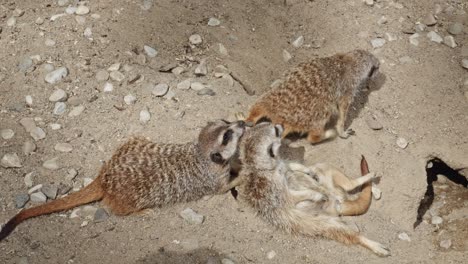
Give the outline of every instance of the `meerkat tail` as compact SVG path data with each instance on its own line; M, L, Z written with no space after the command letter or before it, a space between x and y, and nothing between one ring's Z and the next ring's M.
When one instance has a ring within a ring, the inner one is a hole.
M340 207L340 214L344 216L353 216L365 214L368 210L371 204L372 198L372 183L368 182L363 185L361 192L356 200L347 200L341 203ZM361 163L361 175L363 176L369 174L368 164L364 156L362 156Z
M290 212L290 219L291 219L294 232L310 236L320 236L349 245L360 245L372 251L377 255L384 257L390 255L390 251L383 245L375 241L373 241L361 235L357 232L351 229L339 220L339 218L325 215L312 215L297 209L292 209Z
M77 192L71 194L65 197L60 199L54 200L45 204L30 208L24 210L20 212L7 222L3 227L0 232L0 242L4 239L22 222L30 218L38 216L52 213L66 210L85 204L102 199L103 197L103 192L98 177L90 184L81 190Z

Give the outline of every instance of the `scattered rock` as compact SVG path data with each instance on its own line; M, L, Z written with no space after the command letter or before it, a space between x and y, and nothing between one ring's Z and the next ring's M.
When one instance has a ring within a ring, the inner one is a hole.
M199 91L205 88L205 85L201 84L203 83L198 82L195 82L191 83L190 87L192 90Z
M427 35L427 36L431 41L441 44L443 40L441 36L434 31L430 31Z
M31 194L40 190L43 186L42 184L39 184L33 187L28 190L28 194Z
M35 21L36 24L38 25L42 25L44 22L44 18L40 17L38 17Z
M47 197L41 192L35 192L30 195L30 200L35 203L43 203L47 201Z
M366 119L366 123L369 127L370 128L374 130L381 130L383 127L379 121L378 121L374 118L370 116L369 115Z
M466 69L468 69L468 59L463 59L462 62L462 67Z
M63 102L57 102L56 101L55 106L53 110L53 114L56 115L63 115L61 114L65 113L66 109L67 108L65 103Z
M55 46L56 42L54 40L50 39L46 39L44 43L46 46L51 47Z
M420 23L416 24L414 28L416 32L424 32L425 28L426 30L426 25L422 24L423 23Z
M31 58L27 57L26 57L19 62L18 67L21 72L26 72L33 66L33 62Z
M76 10L75 13L75 14L80 15L85 15L89 13L90 11L90 10L87 6L81 5L79 5Z
M443 43L448 46L452 48L458 47L457 46L457 45L453 36L445 36L444 39Z
M31 118L22 118L19 122L25 129L28 132L30 132L36 128L36 125L33 119Z
M69 1L70 0L58 0L57 3L58 5L62 7L68 5Z
M210 19L209 17L208 24L207 22L208 26L214 26L212 27L219 26L221 24L220 20L219 20L216 18L211 17Z
M134 104L136 101L136 97L130 94L129 94L125 96L124 95L124 100L125 104L130 105Z
M187 223L192 224L202 224L204 220L204 216L195 212L195 211L190 208L186 208L179 214Z
M10 17L7 21L7 25L8 27L12 27L16 25L16 18L14 17Z
M266 255L267 259L271 260L272 259L276 257L276 252L273 250L269 251Z
M112 92L113 90L113 84L108 82L107 81L104 85L103 92Z
M431 14L429 14L425 16L423 20L423 23L428 26L432 26L436 24L437 22L436 18Z
M149 113L148 109L145 109L140 111L139 118L140 122L145 123L146 123L150 120L151 116L150 111Z
M79 218L79 216L81 209L79 208L77 208L73 210L69 217L70 219Z
M371 40L371 44L374 49L377 48L383 47L386 42L386 40L382 38L376 38Z
M52 123L51 125L50 123L50 128L53 130L57 130L61 129L61 125L57 123Z
M89 27L85 28L85 29L83 33L83 36L87 38L91 38L92 36L92 29Z
M286 63L287 62L292 59L292 55L286 50L283 50L282 53L283 59Z
M62 14L57 14L53 15L50 17L50 21L54 21L61 17L68 15L64 13L60 13Z
M65 178L67 181L71 181L75 179L75 178L78 174L78 173L75 169L71 168L73 169L69 169L67 172L67 176L66 174Z
M419 45L419 41L418 39L420 35L417 33L412 34L409 38L410 45L411 44L415 46L418 46Z
M15 207L19 209L24 207L29 200L30 198L28 194L19 194L15 196Z
M51 199L55 199L57 196L58 190L57 186L53 185L46 185L42 187L41 190L42 193L47 196L47 198Z
M65 152L71 152L73 150L73 146L71 144L67 143L57 143L54 148L56 151Z
M69 6L65 9L65 13L71 15L71 14L75 14L77 9L78 8L73 6Z
M368 6L373 6L374 4L374 0L365 0L365 4Z
M171 89L169 89L169 90L164 96L165 99L170 100L176 100L175 96L176 96L175 92Z
M443 220L440 216L434 215L436 216L432 216L431 221L431 222L433 225L437 225L442 224Z
M188 79L185 80L177 84L177 89L186 90L188 90L189 89L191 85L191 81Z
M110 73L110 78L115 81L120 82L122 82L125 77L121 72L117 71L114 71Z
M13 11L13 16L17 17L21 17L25 12L24 10L17 8Z
M69 112L68 116L71 117L76 117L80 115L85 109L85 106L83 105L79 105L75 107L73 107L73 109Z
M397 146L401 148L401 149L405 149L408 145L408 141L404 138L401 137L397 138L396 142Z
M229 68L228 70L225 66L221 65L217 65L214 70L214 75L216 78L220 78L228 74L230 74Z
M61 89L57 89L50 95L49 100L49 101L54 102L62 102L66 101L68 97L67 93L63 90Z
M403 241L406 241L411 242L411 240L408 234L404 232L403 232L399 234L398 233L398 238Z
M219 43L218 44L218 51L220 55L224 56L228 56L229 54L227 50L223 44Z
M204 59L202 59L199 64L195 69L194 72L196 76L206 76L208 71L206 64L206 60Z
M462 33L463 31L463 25L464 24L458 22L450 24L448 28L448 32L453 35L457 35Z
M42 166L47 169L52 170L57 170L61 167L58 164L58 157L54 158L48 160L44 162Z
M5 140L8 140L12 138L15 134L13 130L11 129L2 129L1 131L0 129L0 133L1 137Z
M109 78L109 74L106 70L102 69L97 72L95 78L96 76L96 80L103 82L101 81L107 81Z
M87 178L83 178L83 187L85 187L92 183L93 181L93 179L91 178L85 177Z
M150 10L153 4L153 0L143 0L142 7L141 5L142 10L146 10L144 11Z
M18 168L22 167L21 161L16 153L6 153L2 158L0 162L0 165L5 168Z
M389 40L389 42L396 41L398 39L394 34L390 33L385 33L385 36L388 42Z
M387 23L388 21L386 16L382 16L378 19L377 24L382 25Z
M164 96L168 91L169 89L169 85L165 83L161 83L157 85L152 89L152 94L158 97Z
M115 63L113 64L110 66L109 66L107 70L113 72L111 71L116 71L120 70L121 64L119 63Z
M380 200L382 195L382 192L373 182L372 186L372 190L371 188L372 194L375 200Z
M183 74L181 73L185 72L185 70L182 66L178 66L174 68L170 71L174 74L177 75Z
M23 145L22 150L25 155L29 155L35 151L36 149L36 145L31 141L26 141Z
M189 37L189 42L193 45L198 45L202 43L202 37L198 34L194 34Z
M151 48L153 47L147 46L145 44L144 49L144 50L148 57L157 57L155 56L159 53L155 50L157 49Z
M27 188L31 188L33 185L33 178L35 174L34 172L31 172L27 173L24 177L24 181Z
M26 103L28 106L32 106L33 104L33 99L31 95L26 95L25 98Z
M42 128L38 127L35 127L30 133L31 137L36 141L43 139L46 137L46 133L45 132Z
M445 240L442 240L439 245L440 245L441 248L448 249L451 247L452 243L453 242L449 239Z
M107 211L102 208L98 208L100 209L97 209L94 215L94 222L102 222L108 219L109 217L109 213L108 215Z
M207 95L205 96L213 96L217 94L211 89L209 88L204 88L200 90L197 93L197 95L203 96Z
M50 84L54 84L60 81L68 75L68 69L65 67L59 67L59 68L45 75L45 81Z
M298 48L302 46L304 42L304 38L303 36L299 36L299 37L295 39L292 43L292 45L296 48Z

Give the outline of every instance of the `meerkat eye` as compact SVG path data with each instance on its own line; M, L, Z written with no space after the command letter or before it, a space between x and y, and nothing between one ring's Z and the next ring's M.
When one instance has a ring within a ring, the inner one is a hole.
M217 153L212 153L210 156L211 160L215 163L219 164L223 164L224 162L224 160L222 156L219 152L215 152Z
M271 144L268 148L268 152L270 157L275 158L275 154L273 150L273 144Z
M276 137L280 137L281 135L279 128L276 126L274 126L275 132Z
M229 129L224 133L223 138L222 145L227 145L230 140L232 139L233 131L232 129Z

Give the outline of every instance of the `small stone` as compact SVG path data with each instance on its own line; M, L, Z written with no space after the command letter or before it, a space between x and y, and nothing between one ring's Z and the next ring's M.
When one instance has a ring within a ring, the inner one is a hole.
M71 168L73 169L69 169L67 172L67 175L65 177L67 181L71 181L75 179L75 178L78 174L78 173L75 169Z
M17 8L13 11L13 16L17 17L21 17L25 12L24 10Z
M171 71L173 74L178 75L183 74L181 73L185 72L185 69L183 67L179 66L176 67L171 70Z
M286 63L287 62L292 59L292 55L286 50L283 50L282 53L283 59Z
M79 218L79 216L81 209L79 208L77 208L73 210L69 217L70 219Z
M44 22L44 18L40 17L38 17L35 21L36 24L38 25L42 25Z
M219 20L216 18L211 17L210 19L209 17L208 24L207 22L208 26L214 26L212 27L219 26L221 24L220 20Z
M41 192L45 194L49 199L55 199L57 196L58 190L57 186L53 185L46 185L41 188Z
M408 145L408 141L404 138L401 137L397 138L396 142L397 146L401 148L401 149L405 149Z
M85 109L85 106L83 105L78 105L78 106L71 108L73 109L69 112L68 116L71 117L76 117L82 114Z
M73 150L73 146L71 144L67 143L57 143L54 147L55 150L61 152L71 152Z
M50 124L50 128L53 130L57 130L61 129L61 125L56 123L52 123L54 124Z
M216 78L220 78L224 76L225 75L230 74L229 68L228 70L224 65L217 65L214 70L214 75Z
M43 167L50 170L57 170L61 167L58 164L58 157L54 158L53 158L46 161L42 164Z
M30 106L34 105L33 104L33 99L31 95L27 95L26 97L25 95L25 100L27 105Z
M143 109L145 110L141 110L139 115L139 119L141 123L146 123L150 120L151 116L150 111L149 113L148 109Z
M380 122L373 118L374 117L369 117L367 118L366 119L366 123L369 127L370 128L373 130L381 130L383 127Z
M153 0L143 0L142 7L141 5L142 10L148 11L149 10L150 10L153 4Z
M96 76L95 76L98 81L107 81L109 78L109 74L106 70L102 69L103 70L99 70L96 74Z
M113 84L108 82L107 81L104 85L103 92L112 92L113 90Z
M463 25L464 24L458 22L450 24L448 28L448 32L453 35L457 35L462 33L463 31Z
M428 14L428 16L427 14L425 18L424 16L423 23L428 26L432 26L436 24L437 22L436 18L432 14Z
M11 27L15 26L16 22L16 18L14 17L10 17L7 21L7 26L10 27Z
M372 186L372 190L371 188L372 194L375 200L380 200L382 195L382 192L373 182Z
M408 234L404 232L398 234L398 238L403 241L406 241L411 242L411 240Z
M83 221L81 225L80 226L80 227L84 227L88 225L89 223L89 221L85 221L87 220Z
M235 264L235 262L230 259L226 258L225 258L221 260L221 263L224 264Z
M206 64L206 60L204 59L203 58L200 62L200 64L195 68L194 72L196 76L206 76L208 71Z
M89 27L85 28L85 29L83 33L83 36L87 38L91 38L92 36L92 29Z
M209 88L205 88L200 90L197 92L197 95L202 96L213 96L217 94L211 89Z
M169 85L165 83L163 83L156 85L152 90L152 94L158 97L164 96L168 91L169 89Z
M449 239L445 240L442 240L439 245L440 245L441 248L448 249L451 247L452 243L453 242Z
M81 5L79 6L78 6L75 13L78 15L85 15L89 13L90 11L90 10L87 6Z
M63 90L61 89L57 89L50 95L49 100L49 101L54 102L62 102L66 101L68 97L67 93Z
M8 140L12 138L15 134L13 130L11 129L3 129L1 130L0 131L1 136L4 140Z
M62 7L67 5L69 2L69 0L58 0L57 4Z
M296 48L298 48L302 46L304 42L304 38L303 36L299 36L299 37L295 39L292 43L292 45Z
M27 132L30 132L36 128L36 126L35 121L31 118L23 118L18 122L24 127Z
M47 197L41 192L35 192L30 195L30 200L35 203L43 203L47 201Z
M36 185L28 190L28 194L31 194L40 190L43 186L42 184L37 184L39 185Z
M463 59L462 62L462 67L466 69L468 69L468 59Z
M189 42L193 45L198 45L202 43L202 37L198 34L194 34L189 37Z
M30 133L31 137L36 141L43 139L46 137L46 133L45 132L42 128L38 127L35 127Z
M136 97L130 94L129 94L125 96L124 95L124 100L125 104L130 105L134 104L136 101Z
M20 194L15 196L15 207L19 209L24 207L29 200L30 198L28 194Z
M115 81L120 82L122 82L125 77L121 72L117 71L114 71L110 73L110 78Z
M271 259L275 258L276 254L277 253L273 250L272 250L268 252L266 256L267 258L267 259L271 260Z
M98 209L97 209L94 215L94 222L99 223L97 222L102 222L108 219L109 217L109 215L106 210L102 209L104 208L100 208Z
M71 15L71 14L75 14L77 9L77 7L71 6L70 6L65 9L65 13Z
M452 48L458 47L457 46L457 45L453 36L445 36L444 39L443 43L448 46Z
M170 100L178 100L174 97L176 96L175 92L171 89L169 89L169 90L164 96L165 99Z
M159 53L155 50L157 49L151 48L153 47L147 46L145 44L144 49L144 50L148 57L157 57L155 56Z
M204 220L204 216L195 212L195 211L190 208L187 208L182 211L181 211L179 215L188 223L191 224L202 224Z
M434 31L430 31L427 35L428 38L432 41L440 44L441 42L442 44L443 38L441 36Z
M47 83L54 84L60 81L68 75L68 69L65 67L59 67L59 68L49 73L45 76L45 80Z
M109 67L107 70L112 72L113 71L118 71L120 69L121 65L120 63L115 63L110 66Z
M426 30L426 25L419 23L417 24L416 24L414 28L416 31L417 32L424 32L425 28Z
M24 182L27 188L31 188L33 185L33 178L35 174L34 172L31 172L27 173L24 177Z
M218 44L218 51L220 55L224 56L228 56L229 54L226 48L223 44L219 43Z
M50 39L46 39L44 43L46 46L51 47L55 46L56 42L54 40Z
M18 168L22 167L21 161L16 153L6 153L2 158L0 162L0 165L5 168Z
M185 80L177 84L177 89L186 90L188 90L189 89L191 85L191 81L188 79Z
M26 141L23 145L22 150L25 155L29 155L35 151L36 149L36 145L31 141Z
M443 220L440 216L435 215L435 216L432 217L431 222L433 225L437 225L442 224Z
M418 46L419 44L419 39L418 41L419 35L418 33L416 33L412 34L409 38L410 45L411 44L415 46Z
M137 55L136 59L137 63L141 65L145 65L147 61L147 59L145 55L144 54L141 54Z
M57 14L53 15L50 17L50 21L54 21L61 17L68 15L64 13L60 14Z
M57 102L55 105L53 112L54 115L61 115L66 111L66 107L67 108L65 103L63 102Z
M387 23L388 22L387 17L383 16L382 16L378 19L377 23L378 25L382 25Z
M371 40L371 44L374 49L378 48L383 47L386 42L386 40L382 38L376 38Z
M195 82L191 83L190 87L192 90L199 91L205 88L205 85L201 84L203 83L198 82Z
M31 58L27 57L26 57L19 62L18 67L21 72L28 72L28 71L33 65L33 60Z

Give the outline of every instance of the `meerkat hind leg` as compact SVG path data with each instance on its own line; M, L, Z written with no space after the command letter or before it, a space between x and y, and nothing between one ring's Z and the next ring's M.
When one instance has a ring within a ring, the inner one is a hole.
M333 184L340 187L347 192L351 191L362 185L371 181L376 178L375 172L371 172L365 175L355 179L351 179L339 170L327 164L322 163L316 166L320 168L323 173L319 173L318 176L322 175L330 178L333 180Z
M351 129L344 130L344 128L349 108L350 104L350 99L344 99L346 98L342 99L339 105L339 113L336 125L336 128L338 132L339 137L343 138L344 139L348 138L350 135L354 135L356 133Z

